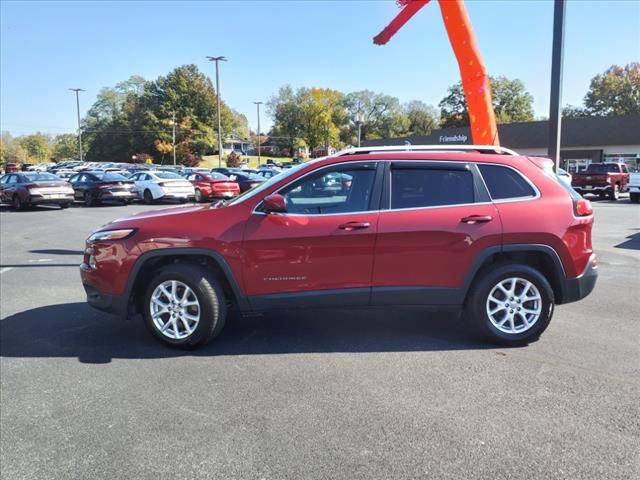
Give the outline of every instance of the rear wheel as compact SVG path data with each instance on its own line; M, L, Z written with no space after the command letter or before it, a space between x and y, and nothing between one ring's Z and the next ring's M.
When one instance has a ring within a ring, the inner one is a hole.
M640 203L640 193L630 193L630 201L633 203Z
M206 269L200 266L183 264L174 264L162 268L152 280L146 293L144 303L144 314L146 326L156 338L168 345L181 348L191 349L204 345L219 334L225 323L227 309L222 287L216 278Z
M465 306L465 312L477 334L489 341L510 346L521 345L536 341L549 324L553 314L555 300L552 288L546 278L538 271L526 265L518 264L500 264L485 272L474 284Z
M95 194L92 192L87 192L85 195L85 206L90 207L97 205L98 201Z
M143 197L145 204L150 205L154 202L154 199L152 193L148 189L144 191L143 196Z
M617 201L619 198L620 192L620 188L619 184L615 184L613 187L613 189L609 192L609 196L610 200Z
M65 209L69 208L70 204L69 202L63 202L65 203L60 203L59 205L61 209Z
M20 211L23 207L24 206L23 203L18 195L17 194L13 196L12 201L12 208L16 211Z

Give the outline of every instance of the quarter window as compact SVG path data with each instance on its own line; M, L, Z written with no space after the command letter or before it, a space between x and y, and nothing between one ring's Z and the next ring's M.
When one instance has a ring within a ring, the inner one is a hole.
M391 168L391 208L395 209L429 207L451 205L468 204L474 202L473 174L467 170L462 170L426 168Z
M309 215L322 214L357 212L369 210L376 171L374 164L351 167L350 168L328 169L309 175L280 191L285 198L288 213Z
M490 194L492 200L498 200L518 198L534 197L536 193L529 183L518 173L511 168L494 165L478 165Z

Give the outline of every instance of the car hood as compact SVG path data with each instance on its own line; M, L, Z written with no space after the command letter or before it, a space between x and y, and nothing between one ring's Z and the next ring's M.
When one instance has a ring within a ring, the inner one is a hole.
M137 213L130 216L120 218L113 221L109 224L109 228L114 224L131 226L135 226L136 223L141 220L155 219L165 217L171 217L177 215L181 215L200 212L211 209L211 205L183 205L185 206L180 206Z

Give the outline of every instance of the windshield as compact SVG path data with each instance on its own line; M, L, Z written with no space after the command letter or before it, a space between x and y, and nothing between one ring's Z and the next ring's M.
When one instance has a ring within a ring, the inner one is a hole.
M303 163L293 167L278 175L272 177L263 183L233 198L230 202L226 204L228 206L237 204L262 192L269 188L275 184L294 175L309 163ZM257 178L262 180L262 176Z
M47 173L26 173L23 175L28 178L28 180L33 182L54 181L60 181L61 179L55 175Z
M115 173L107 172L109 173L94 173L95 176L99 179L105 181L127 181L128 179L122 175Z
M587 167L586 172L593 173L600 173L615 172L619 172L617 164L601 164L603 163L596 164L592 163Z

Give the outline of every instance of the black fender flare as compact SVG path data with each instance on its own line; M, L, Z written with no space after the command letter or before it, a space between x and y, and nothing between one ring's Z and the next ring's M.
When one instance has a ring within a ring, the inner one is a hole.
M550 246L542 244L505 244L503 245L489 247L482 251L475 259L465 277L461 287L464 299L466 297L484 262L490 257L496 254L512 252L535 252L545 254L553 264L555 278L549 280L559 286L561 298L556 299L556 303L560 304L565 294L567 279L564 267L556 250Z
M249 302L241 290L234 274L229 265L222 255L215 251L201 248L177 247L179 248L164 248L151 250L144 253L137 258L130 272L125 289L124 295L128 302L130 301L134 286L139 274L146 262L152 259L162 257L169 257L192 256L196 255L203 256L210 258L219 266L230 286L236 299L239 310L243 312L250 310Z

